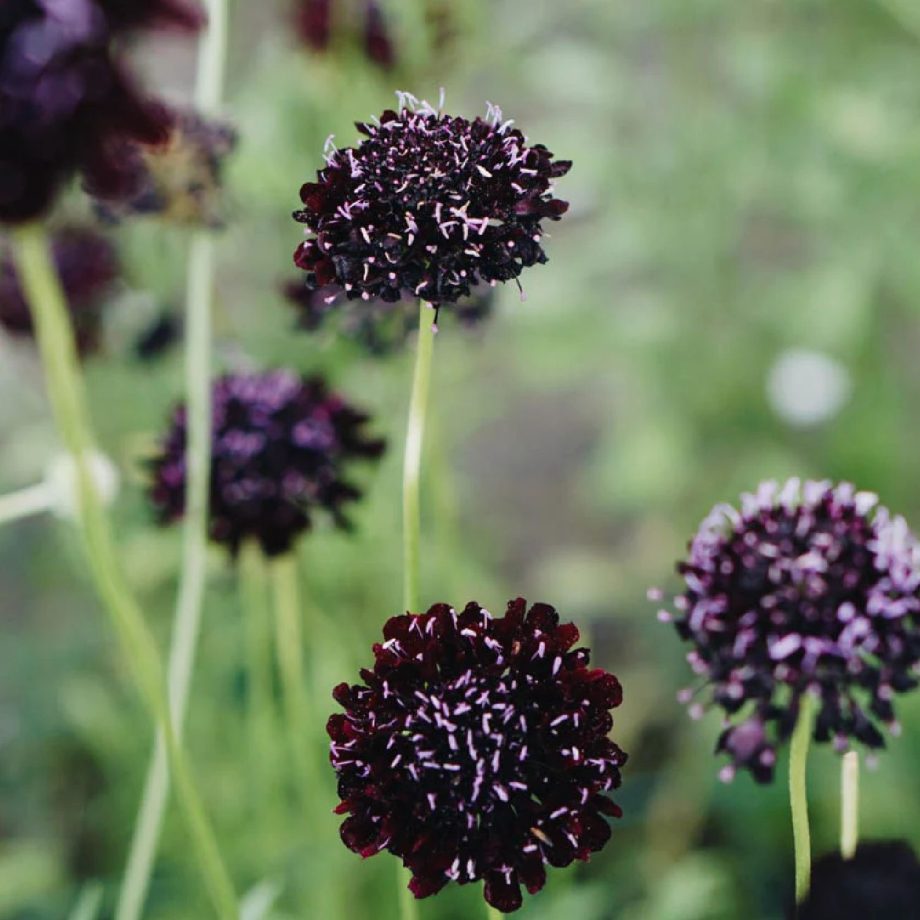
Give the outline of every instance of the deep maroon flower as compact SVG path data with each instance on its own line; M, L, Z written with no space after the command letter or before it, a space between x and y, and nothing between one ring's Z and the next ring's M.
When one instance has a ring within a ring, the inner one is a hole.
M370 0L366 3L364 29L364 45L367 58L386 70L392 69L396 62L396 57L394 45L382 10L376 0Z
M210 501L210 533L213 540L226 545L235 553L246 539L256 540L268 556L288 552L297 536L310 527L316 509L325 509L339 526L348 527L343 506L361 496L360 491L344 478L345 468L353 459L380 457L385 442L368 437L364 430L368 417L330 391L320 378L305 379L292 372L282 370L259 374L220 377L213 386L213 432ZM182 518L185 501L186 410L182 405L176 411L154 464L150 496L162 523Z
M339 776L340 813L348 815L340 831L347 847L367 858L385 849L402 859L413 875L410 888L419 899L435 893L452 880L462 884L483 880L485 901L507 913L522 906L521 883L533 894L545 885L545 864L562 867L603 848L612 834L605 817L618 817L621 811L605 794L619 786L626 755L607 737L614 723L609 711L622 701L621 685L611 673L588 667L589 650L573 647L580 636L574 624L561 624L553 607L511 600L504 618L495 618L473 601L459 614L445 603L432 606L426 614L395 616L384 625L384 642L374 646L374 669L360 671L364 685L339 685L333 695L346 711L328 719L332 763Z
M810 692L819 698L814 734L816 741L833 740L838 750L846 751L852 739L874 749L885 746L879 723L897 733L892 697L917 686L920 663L920 551L904 520L877 506L877 497L850 486L792 479L780 489L775 482L763 483L755 493L742 496L741 511L724 504L715 507L691 542L689 559L678 567L687 587L675 600L674 622L681 638L693 644L688 660L728 719L717 747L733 761L722 773L729 780L737 768L748 768L761 783L771 780L778 745L792 734L803 693ZM688 703L694 694L690 689L681 695ZM661 611L661 619L672 620L670 612Z
M223 190L224 161L237 145L237 132L229 123L204 118L192 109L176 112L168 138L162 145L154 146L126 142L121 145L122 169L126 177L123 189L114 197L107 196L104 189L97 191L90 182L86 189L97 197L97 208L103 218L114 221L134 215L156 216L176 224L218 228L224 225Z
M85 356L96 350L100 340L103 309L107 295L120 272L119 262L113 246L106 238L89 228L73 226L60 229L52 235L52 255L64 293L80 354ZM24 296L12 258L7 252L0 263L0 324L11 334L33 337L34 333L31 311Z
M378 299L392 303L407 297L420 298L438 306L469 296L478 283L494 284L518 278L525 268L548 260L541 245L543 219L558 220L569 205L553 196L553 180L569 172L570 162L556 161L543 145L528 146L524 136L492 106L487 120L451 117L401 94L413 106L384 112L378 124L358 124L358 130L368 138L355 148L331 149L316 181L304 185L300 194L305 207L293 215L312 234L295 252L295 263L306 272L310 289L334 286L351 299Z
M861 844L852 859L844 860L838 852L828 854L817 860L812 870L810 891L806 901L792 914L798 920L914 920L920 920L920 863L910 845L903 841L879 841Z
M332 0L300 0L296 12L296 22L298 33L303 41L313 50L318 52L325 51L328 47L331 39L332 17Z
M333 286L311 290L300 279L284 286L285 297L298 309L299 324L304 330L315 331L323 327L329 319L337 319L337 331L358 344L371 355L383 356L400 349L418 327L418 303L410 298L391 303L379 299L361 300L348 300ZM494 289L486 285L474 291L472 297L456 302L450 312L465 328L475 328L492 315L494 304Z
M396 51L388 22L377 0L359 0L351 5L331 0L299 0L295 10L295 26L302 41L314 52L325 52L330 48L334 32L345 41L360 47L367 59L385 70L392 69L396 62Z
M200 14L183 0L4 0L0 13L0 222L17 223L39 217L51 204L59 188L76 173L81 172L97 187L113 195L124 188L125 176L117 151L125 139L146 143L159 143L165 139L170 120L166 110L143 94L123 66L114 50L124 39L144 29L162 26L193 28L200 24Z

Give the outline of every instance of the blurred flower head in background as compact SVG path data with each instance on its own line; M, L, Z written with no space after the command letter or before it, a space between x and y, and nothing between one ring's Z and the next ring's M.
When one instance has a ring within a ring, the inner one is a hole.
M873 749L885 746L878 722L897 732L892 698L917 686L920 663L920 549L902 517L893 517L871 493L857 492L852 485L791 479L781 489L774 481L761 484L756 493L742 496L741 511L727 505L716 505L691 542L689 558L678 567L687 587L674 601L675 613L661 611L661 619L673 620L680 636L694 646L687 658L713 703L724 710L728 720L717 747L732 759L722 776L729 780L738 768L748 769L759 782L771 780L778 745L792 734L803 693L810 692L819 697L815 740L831 741L843 752L853 739ZM688 703L695 694L689 690L682 694Z
M295 9L295 22L298 34L303 43L313 52L326 52L339 40L358 46L367 59L385 70L391 69L396 64L396 49L390 27L378 0L298 0Z
M119 261L114 247L105 237L88 227L71 226L56 230L51 239L52 257L58 273L71 317L79 353L85 356L97 349L101 339L103 306L120 272ZM13 335L33 337L34 332L32 317L10 254L6 252L0 262L0 325Z
M269 557L289 551L296 537L309 528L316 509L325 509L339 526L348 527L343 506L361 497L361 491L344 478L346 466L355 459L380 457L385 442L368 436L364 430L369 418L332 392L320 378L305 379L292 372L281 370L258 374L223 376L213 385L213 434L210 496L210 535L236 553L245 540L255 540ZM161 522L166 523L181 519L185 505L186 409L178 406L153 467L150 496Z
M439 307L469 296L477 285L517 279L525 268L548 261L542 246L543 219L558 220L568 209L567 203L553 196L553 180L568 173L572 163L558 160L542 145L529 146L524 136L491 105L488 119L451 117L402 93L402 108L384 112L378 123L357 125L366 139L356 147L338 150L330 145L324 169L300 190L304 208L293 215L312 235L295 251L295 263L307 273L307 286L312 290L331 286L343 291L347 298L395 302L407 297L420 298Z
M766 385L769 402L778 416L789 424L798 427L807 427L819 425L833 418L847 402L852 390L852 383L846 368L833 358L821 352L797 348L786 350L780 354L769 372Z
M866 920L870 918L906 920L920 920L920 863L911 847L903 841L877 841L860 844L853 858L846 860L837 852L827 854L816 861L812 870L810 891L807 899L794 914L795 920Z
M0 222L19 223L39 217L50 207L57 192L75 173L82 173L96 189L113 196L124 192L127 177L119 153L123 141L156 144L166 139L171 118L165 108L145 95L123 65L114 48L139 31L160 27L197 28L201 23L200 11L183 0L5 0L0 9Z
M329 319L337 320L336 331L360 345L369 354L380 357L401 349L418 327L418 305L414 299L404 298L393 303L376 298L365 300L347 300L335 286L310 290L301 279L285 285L284 292L288 300L297 308L300 327L308 331L316 331L326 326ZM495 291L491 286L483 285L473 291L470 298L458 301L449 312L467 329L477 328L493 314Z
M88 191L97 196L97 208L103 218L114 221L131 216L155 216L177 224L218 228L224 225L223 176L224 161L237 145L237 133L233 126L225 122L205 118L191 109L176 113L166 142L157 146L124 143L121 150L122 167L126 177L125 188L114 198L107 197L104 189L96 190L92 183L88 183Z
M557 612L546 604L527 605L521 597L509 603L504 617L495 618L473 601L460 613L443 603L432 606L425 614L393 617L384 627L384 642L374 646L375 666L361 672L364 685L339 685L333 695L346 711L328 719L332 763L339 776L340 813L349 814L340 831L346 846L367 858L385 849L401 858L412 873L411 890L419 898L434 894L452 880L462 884L483 880L485 901L507 913L522 906L521 884L534 894L546 883L545 865L565 866L602 848L612 835L605 817L618 817L621 811L605 794L619 786L626 755L607 737L614 723L609 712L623 700L618 680L601 669L590 669L588 649L572 649L580 636L574 624L560 624Z

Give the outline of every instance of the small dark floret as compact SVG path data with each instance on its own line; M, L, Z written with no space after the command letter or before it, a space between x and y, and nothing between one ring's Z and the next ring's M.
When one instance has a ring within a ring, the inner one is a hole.
M877 497L846 484L791 480L781 488L771 482L762 484L756 493L743 496L740 511L726 505L716 506L692 541L688 560L678 566L687 588L675 600L676 615L662 610L661 619L673 620L680 636L694 646L687 658L712 701L726 712L726 725L716 748L732 758L722 777L730 780L737 768L746 768L762 783L772 778L777 746L788 739L796 723L803 694L812 693L819 701L813 737L846 752L853 740L871 749L884 747L881 724L897 734L893 697L917 686L920 666L920 549L904 520L877 506ZM687 689L681 696L689 703L696 692ZM703 711L697 703L690 712Z
M348 814L340 832L345 845L366 858L385 849L401 858L412 874L410 888L419 899L434 894L452 880L462 884L484 880L484 899L499 911L510 912L522 906L521 884L534 894L545 884L545 865L564 867L603 848L612 834L606 819L622 813L606 794L619 786L626 755L608 738L613 722L610 711L621 703L622 689L613 674L589 667L589 650L574 647L580 635L574 624L561 624L554 608L540 603L528 609L521 598L509 603L505 617L495 618L473 601L460 614L446 604L435 605L424 614L393 617L384 628L384 642L374 646L375 666L361 672L363 685L338 685L333 695L346 711L330 717L331 761L339 776L340 814Z
M237 131L227 122L206 119L190 109L175 113L168 140L157 146L123 143L121 153L126 186L117 197L107 197L102 189L97 196L97 209L103 218L113 222L132 216L154 216L175 224L219 228L224 225L223 177L224 161L237 145ZM88 191L95 195L97 190L88 182Z
M256 540L268 556L288 552L297 536L311 526L313 513L324 508L339 526L348 527L344 506L360 497L360 491L344 478L345 468L354 459L380 457L385 442L367 436L364 429L369 418L335 394L319 378L305 379L290 371L274 371L261 374L226 376L215 381L213 392L213 433L210 502L210 535L236 553L245 540ZM178 407L154 464L150 496L162 523L171 522L183 517L185 500L186 407Z
M844 860L839 853L826 854L816 862L812 871L810 892L806 901L790 914L798 920L906 920L920 920L920 863L910 845L902 841L880 841L861 844L852 860Z
M378 124L357 124L366 139L355 148L330 149L316 182L305 184L300 192L304 208L293 215L312 234L295 252L295 263L307 272L308 288L336 287L350 299L378 299L389 302L418 297L439 307L469 296L477 285L516 280L527 267L548 261L542 246L543 220L557 220L567 211L567 203L553 196L553 180L568 173L570 162L556 161L543 145L529 146L523 135L492 106L487 119L468 120L447 115L405 96L413 105L383 113Z
M332 43L335 22L335 37L360 47L367 59L385 70L392 69L396 63L396 51L387 17L376 0L362 0L354 4L344 4L339 0L335 3L331 0L299 0L295 13L295 25L300 39L310 50L320 53L328 51Z
M415 299L405 299L391 303L379 299L361 300L349 300L343 297L338 289L333 286L312 290L300 280L285 285L284 294L297 309L299 326L308 331L316 331L328 325L329 320L335 321L336 331L361 346L367 353L377 357L384 356L400 350L418 327L418 305ZM453 305L450 312L465 328L471 329L479 326L493 314L495 290L486 285L475 290L472 296Z
M104 237L89 228L72 226L58 230L51 236L52 256L64 293L73 326L79 353L84 357L96 351L100 343L102 328L102 314L106 299L120 273L119 261L113 245ZM7 253L0 263L0 324L12 335L32 337L34 333L32 316L11 257Z
M145 29L168 26L191 29L201 25L200 11L181 0L70 0L64 3L47 0L5 0L0 11L0 223L19 223L40 217L50 206L60 187L77 173L82 173L95 187L115 196L123 191L128 180L118 152L124 141L155 144L164 141L171 121L166 109L142 93L113 50L125 39Z

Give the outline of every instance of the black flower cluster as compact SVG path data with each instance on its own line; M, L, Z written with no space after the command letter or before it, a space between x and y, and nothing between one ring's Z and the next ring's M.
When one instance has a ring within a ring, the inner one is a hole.
M621 811L606 795L618 785L626 755L607 737L614 723L609 711L621 703L622 693L616 677L600 669L589 669L589 650L573 647L580 636L574 624L560 624L556 610L542 603L529 608L521 598L510 602L504 617L495 618L474 602L459 612L442 603L424 613L392 617L384 627L384 642L374 646L375 666L360 673L365 684L337 686L333 695L346 711L328 719L332 763L339 776L340 813L349 814L340 830L344 843L365 858L387 849L412 871L411 891L420 898L434 894L452 880L462 884L484 880L484 899L497 909L508 913L522 906L521 884L534 894L545 885L545 864L561 867L601 849L612 835L605 817L618 817Z
M762 783L772 778L777 746L789 737L796 723L803 694L810 692L819 698L814 737L846 751L852 738L872 749L885 746L878 722L897 732L892 698L917 686L920 663L920 548L902 519L877 506L877 498L845 484L791 480L781 488L774 482L763 483L755 493L743 496L740 511L723 504L714 509L691 542L689 558L678 567L687 587L675 600L676 615L662 610L660 618L674 621L680 637L694 646L687 658L729 720L717 746L732 759L722 776L730 780L737 768L746 768ZM683 696L688 703L695 693L688 689Z
M300 327L309 331L317 331L333 318L337 320L336 331L360 345L368 353L377 357L387 355L402 348L418 326L418 303L412 299L404 299L391 303L379 299L347 300L335 286L311 289L299 280L287 284L284 289L285 296L297 309ZM470 329L478 326L493 314L495 289L486 285L475 290L470 298L456 302L450 312L461 325Z
M298 34L303 42L314 52L326 52L331 46L334 32L358 45L368 60L387 71L396 64L396 50L386 18L377 0L359 0L355 3L344 3L340 0L300 0L295 9L295 22Z
M385 442L367 436L364 430L368 417L331 392L320 378L304 379L292 372L282 370L259 374L226 376L216 380L213 389L213 431L210 499L210 533L213 540L226 545L235 553L246 539L257 541L268 556L288 552L297 536L310 527L312 514L321 507L341 526L349 526L342 507L361 496L358 489L343 478L344 468L353 459L380 457ZM186 409L179 406L154 464L150 496L162 523L182 518L185 502Z
M98 211L104 219L115 221L134 215L156 216L176 224L220 228L224 223L223 190L224 161L235 147L238 139L236 129L226 122L206 119L193 110L184 110L174 114L174 120L167 141L157 146L124 143L122 147L122 167L126 176L125 187L116 198L106 197L104 189L97 190L88 182L88 192L96 195Z
M553 180L568 173L570 162L556 161L543 145L529 146L523 135L492 106L487 120L448 116L410 98L400 111L385 111L377 124L357 124L366 139L356 148L331 149L316 182L306 183L300 192L304 208L293 215L312 235L297 248L294 262L307 272L307 286L312 289L334 286L351 299L378 299L392 303L408 297L423 299L439 307L469 296L479 283L493 284L518 278L525 268L548 260L542 247L543 219L557 220L567 211L567 203L553 196Z
M103 236L88 227L71 226L58 229L51 238L52 256L62 287L74 330L78 352L85 357L99 347L102 328L102 313L106 298L120 272L119 260L112 244ZM12 335L33 337L34 333L32 316L11 256L7 253L0 263L0 324Z
M113 196L123 192L129 179L118 154L124 140L156 144L165 140L171 120L167 111L142 93L112 49L123 40L143 30L165 25L190 29L200 26L200 13L183 0L5 0L0 7L0 222L15 223L31 220L47 210L60 187L79 171L97 188Z

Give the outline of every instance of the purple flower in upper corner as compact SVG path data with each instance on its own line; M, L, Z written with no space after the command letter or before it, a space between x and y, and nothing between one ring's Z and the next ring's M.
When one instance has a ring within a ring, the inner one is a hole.
M762 483L755 494L742 495L741 510L718 504L706 518L690 545L689 558L678 567L686 588L674 601L675 613L661 610L660 619L673 621L681 638L693 644L688 659L710 701L723 709L727 720L716 749L732 758L722 777L730 780L738 768L747 768L760 783L771 780L778 746L792 734L804 693L813 693L819 702L813 737L820 742L832 740L841 752L855 740L872 749L884 747L880 722L897 734L893 696L917 687L920 670L920 548L903 519L878 506L876 495L856 491L852 485L791 479L781 489L775 482ZM688 703L696 693L687 689L680 696ZM697 703L690 712L703 712Z
M845 859L838 853L830 853L817 860L812 871L810 892L804 903L789 914L797 920L864 920L890 918L900 920L920 920L920 862L909 844L903 841L875 841L861 844L852 859Z
M298 34L304 44L314 52L326 52L332 43L334 30L360 46L367 59L385 70L393 69L396 62L396 52L390 28L383 11L376 0L364 0L352 6L331 0L299 0L295 10L295 23Z
M425 613L392 617L383 628L384 643L374 645L374 668L361 671L362 685L338 685L333 695L346 711L328 719L332 764L338 774L339 814L348 814L340 830L345 845L366 858L386 849L401 859L413 875L409 887L418 899L436 893L450 881L466 884L483 880L485 901L503 913L522 906L521 884L534 894L546 883L545 864L562 868L603 848L612 834L606 818L622 814L607 794L619 786L626 755L608 738L613 722L610 711L622 701L621 685L611 673L589 667L589 650L573 647L580 636L574 624L560 624L557 612L545 603L528 607L520 597L510 602L504 617L495 618L473 601L460 613L445 604L434 605Z
M201 23L200 11L181 0L5 0L0 9L0 222L16 224L43 216L64 184L78 172L108 194L119 194L128 179L118 152L123 142L159 143L165 140L171 119L164 107L144 94L124 66L116 50L126 38L155 27L197 28Z
M107 297L120 273L120 265L115 249L105 237L86 227L71 226L56 230L51 239L52 257L59 276L74 329L78 351L84 357L98 349L102 331L102 313ZM0 263L0 325L13 335L34 337L32 317L11 256L7 252Z
M300 534L310 528L316 510L324 509L340 527L349 526L343 507L361 497L361 492L345 478L346 467L355 459L380 457L385 442L368 436L364 430L369 418L332 392L320 378L304 378L290 371L280 370L257 374L225 376L215 381L213 388L213 432L210 494L210 534L213 540L229 547L235 555L244 541L255 540L269 557L287 552ZM162 524L181 519L185 505L186 407L178 406L152 466L151 499Z
M553 180L566 174L572 163L558 160L541 144L530 146L522 134L491 105L487 119L449 116L403 93L400 112L389 110L374 124L357 124L366 139L356 147L338 150L329 145L325 168L300 190L304 208L293 215L311 234L295 251L295 263L306 272L308 288L334 287L350 299L378 299L392 303L407 297L422 299L438 307L469 296L479 283L493 284L519 278L525 268L548 261L542 246L544 220L558 220L568 209L567 203L553 196Z
M126 142L122 144L121 156L126 179L124 188L114 197L107 196L104 189L97 190L90 181L86 189L96 197L97 210L102 218L113 222L131 216L156 216L166 221L182 225L203 226L216 229L224 226L223 187L224 161L237 145L237 133L231 124L205 118L193 110L175 112L173 124L164 143L154 146Z
M284 292L288 300L297 308L300 328L313 332L323 327L329 319L337 319L336 330L347 338L354 341L369 354L380 358L402 348L418 327L418 307L415 301L407 298L391 303L376 298L367 300L349 300L343 297L338 289L333 286L311 290L300 280L285 285ZM478 327L493 314L495 291L491 286L483 285L476 289L470 298L458 301L450 311L463 327L471 329Z

